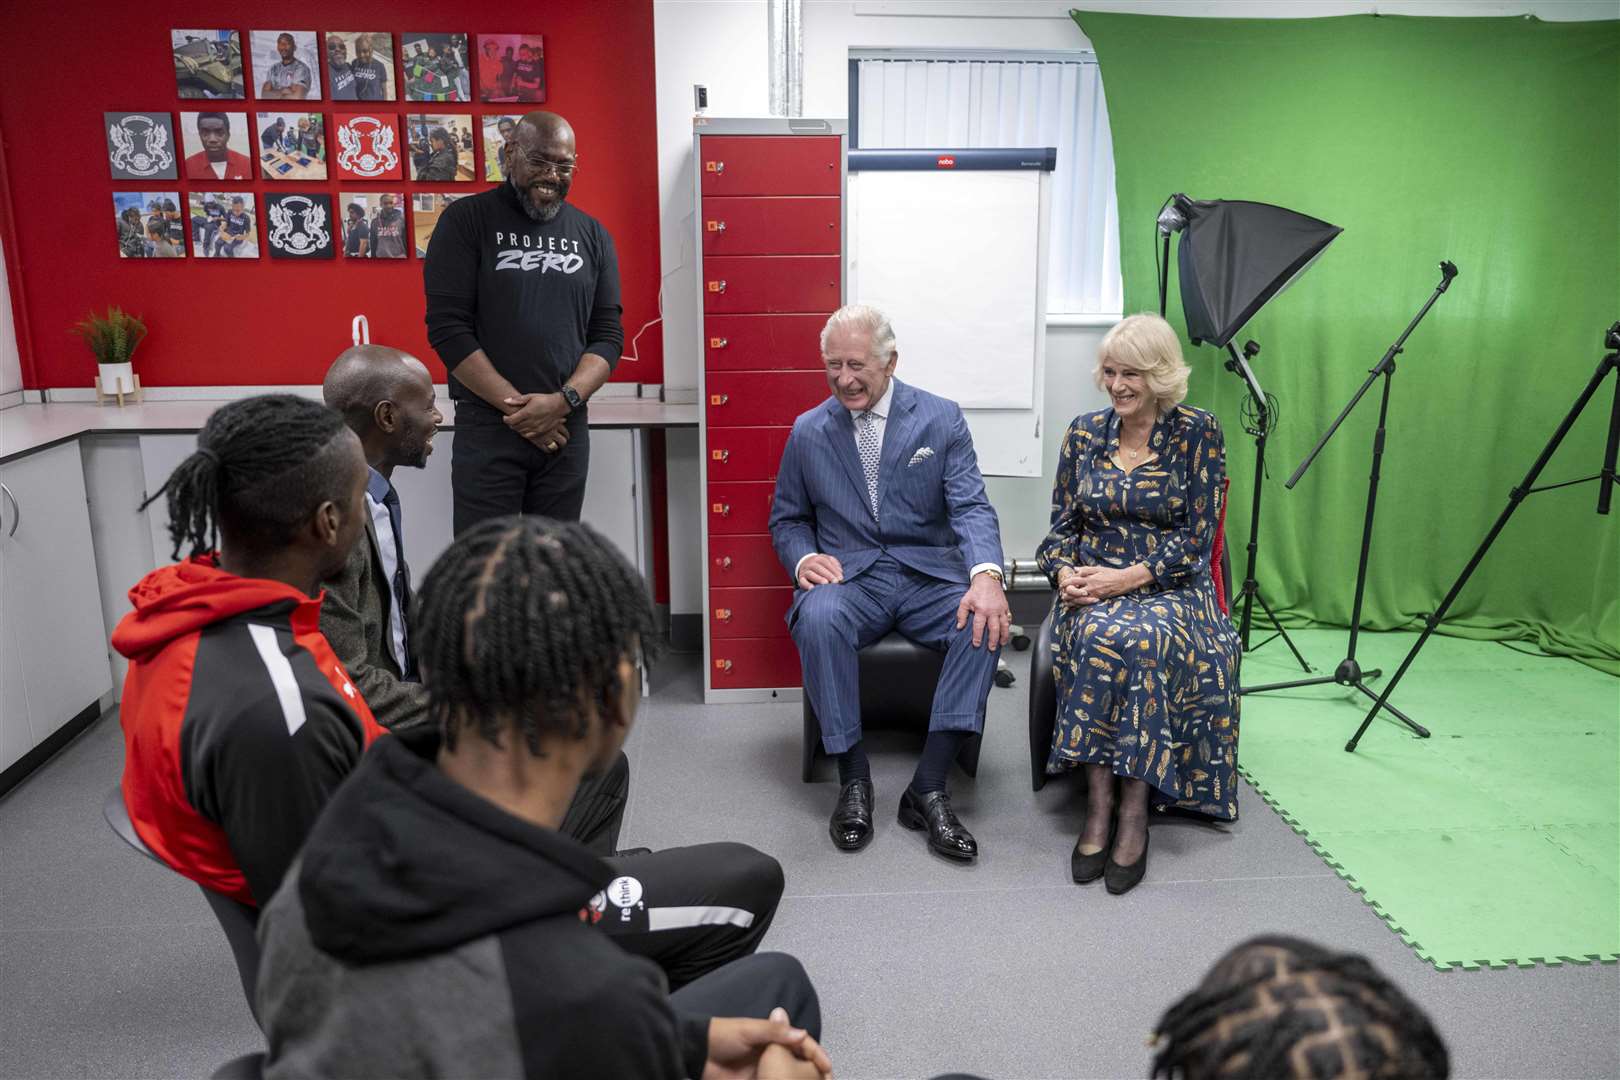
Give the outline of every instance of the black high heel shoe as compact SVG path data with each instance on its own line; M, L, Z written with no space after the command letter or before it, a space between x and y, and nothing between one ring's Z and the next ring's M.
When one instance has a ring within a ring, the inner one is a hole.
M1070 860L1072 880L1077 884L1085 884L1091 882L1104 875L1116 828L1115 824L1111 822L1108 838L1100 851L1089 855L1082 854L1079 849L1081 840L1077 838Z
M1122 866L1114 861L1111 856L1111 846L1104 873L1106 890L1111 894L1118 895L1126 893L1139 884L1145 875L1148 859L1148 845L1151 834L1149 830L1144 835L1143 852L1136 862L1128 866Z

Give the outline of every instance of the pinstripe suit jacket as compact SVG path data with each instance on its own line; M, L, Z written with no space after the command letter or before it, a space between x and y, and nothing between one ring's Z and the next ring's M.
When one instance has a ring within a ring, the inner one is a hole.
M932 577L967 585L971 565L1003 562L997 515L987 499L971 437L961 410L955 403L896 380L882 444L878 484L879 517L873 520L849 411L834 396L796 418L779 469L769 526L775 551L791 576L801 557L816 552L836 556L849 580L868 568L885 552L902 564Z

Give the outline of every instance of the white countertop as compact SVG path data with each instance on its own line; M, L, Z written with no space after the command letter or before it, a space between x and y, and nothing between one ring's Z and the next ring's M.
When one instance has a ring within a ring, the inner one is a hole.
M122 406L73 403L25 404L0 411L0 461L51 445L87 434L183 433L199 431L213 411L228 401L222 400L156 401ZM600 398L589 406L589 423L591 428L694 427L698 422L698 404L673 404L634 398ZM455 405L450 400L440 399L437 404L445 418L443 427L454 428Z

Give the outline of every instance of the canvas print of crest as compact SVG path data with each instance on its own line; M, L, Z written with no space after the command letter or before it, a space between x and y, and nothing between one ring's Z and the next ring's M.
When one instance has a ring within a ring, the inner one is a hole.
M255 259L259 254L257 226L253 194L249 192L214 192L192 191L189 196L190 226L193 255L198 258Z
M511 138L519 117L515 115L486 114L482 119L484 147L484 180L500 182L506 178L501 153L503 147Z
M171 29L171 45L179 98L209 98L242 99L245 94L240 35L234 30L200 29Z
M323 127L323 116L319 113L261 113L257 114L260 171L265 179L299 181L327 179L326 148Z
M421 102L471 101L467 34L441 34L407 33L401 35L401 50L406 100Z
M185 228L179 207L183 204L177 191L114 191L113 199L118 250L121 258L185 258Z
M333 257L335 246L333 237L336 223L332 220L330 195L323 193L277 193L265 195L268 250L272 259L329 259Z
M254 30L250 32L254 76L258 89L255 96L262 99L313 100L321 98L317 36L314 31Z
M542 36L537 34L481 34L477 36L479 92L482 102L544 102L546 98L546 84Z
M177 179L177 147L170 113L132 112L109 112L104 114L110 170L113 179L128 180Z
M437 192L433 193L413 193L410 197L412 205L412 220L416 255L421 258L426 257L429 242L443 212L452 203L463 197L463 193Z
M339 201L344 213L342 228L345 258L406 259L406 223L401 194L391 191L345 191L340 192Z
M412 165L411 179L421 182L470 182L475 179L473 121L471 114L413 114L406 117L408 148Z
M394 54L392 35L387 32L330 31L325 34L327 69L331 98L335 101L392 101L396 99Z
M396 113L338 113L333 118L334 123L331 144L331 160L336 174L340 179L375 180L401 180L403 176L399 120Z

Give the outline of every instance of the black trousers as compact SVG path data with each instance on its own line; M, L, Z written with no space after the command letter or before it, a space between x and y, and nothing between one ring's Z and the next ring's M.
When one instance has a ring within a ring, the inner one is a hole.
M452 447L453 528L456 535L489 518L518 514L578 521L582 510L589 459L589 430L585 412L574 413L568 420L569 442L557 453L547 453L508 427L499 413L480 405L458 403Z
M785 1009L793 1025L804 1029L819 1042L822 1034L819 1000L811 980L797 959L784 953L763 953L736 961L693 982L671 994L671 1003L678 1011L715 1017L743 1017L764 1019L778 1006Z
M612 866L617 877L590 902L592 923L630 952L651 959L664 970L672 990L687 985L732 962L754 954L773 920L784 888L783 870L775 859L744 844L722 842L679 847L642 855L614 856L629 789L629 764L622 751L611 769L581 784L559 830L588 846Z

